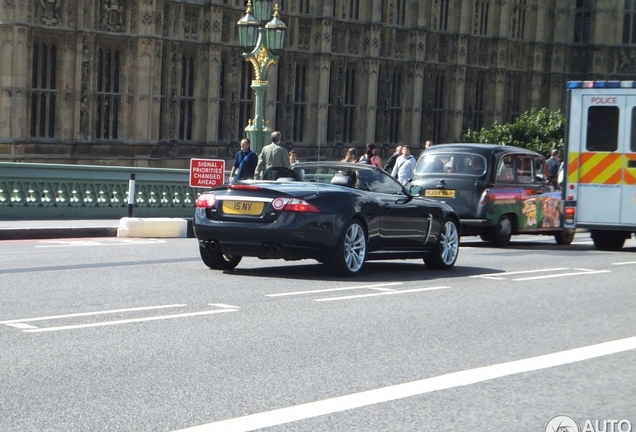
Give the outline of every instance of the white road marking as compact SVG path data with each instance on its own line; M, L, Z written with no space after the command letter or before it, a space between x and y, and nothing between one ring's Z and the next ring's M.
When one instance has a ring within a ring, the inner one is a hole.
M166 305L142 307L110 310L81 313L60 315L20 319L16 319L4 321L0 321L0 324L6 324L27 322L58 319L69 318L106 314L149 310L153 310L167 308L174 308L187 306L184 304L174 304L170 305Z
M504 279L503 276L513 275L518 274L524 274L542 272L558 271L569 270L569 268L554 268L550 269L542 269L508 272L495 273L475 275L469 277L480 278L484 278L495 277L498 279Z
M632 261L630 262L624 262L612 263L612 265L631 265L636 264L636 261Z
M227 305L218 303L208 303L208 305L228 309L240 309L240 307L238 306Z
M341 291L360 289L379 289L379 287L401 285L404 283L398 282L394 283L388 283L358 286L337 288L326 289L318 290L300 291L283 293L271 294L266 294L265 297L276 297L296 295L311 294L328 292Z
M183 429L174 432L245 432L344 411L447 389L469 385L508 376L560 366L636 349L636 337L627 338L519 360L472 369L447 374L425 379L312 402L271 411L263 412Z
M132 323L161 320L197 316L221 313L235 312L239 309L223 309L219 310L213 310L179 314L147 317L112 321L63 326L31 329L26 329L24 332L32 333L76 329L106 326Z
M322 302L343 300L354 299L358 298L379 296L388 295L394 295L426 291L433 290L446 289L451 287L449 286L437 286L439 287L416 288L417 289L400 290L385 292L366 294L355 295L347 296L316 299L314 301Z
M608 270L577 269L563 268L552 268L550 269L541 269L510 272L494 273L470 276L470 277L497 280L502 280L523 281L543 279L560 277L584 275L588 275L611 272ZM516 278L507 278L507 276L514 275L564 271L566 270L576 270L576 272L560 273L547 275Z
M14 324L5 324L8 326L21 329L33 329L38 327L28 324L20 323L16 323Z
M138 244L150 244L165 243L167 240L155 239L120 239L114 240L78 240L56 241L44 241L45 244L35 245L36 248L72 247L99 246L112 246Z
M535 277L519 278L511 279L514 281L524 281L542 279L561 277L569 276L588 275L604 273L612 272L609 270L601 270L593 271L595 270L577 269L581 271L577 272L565 273L552 275L536 276Z

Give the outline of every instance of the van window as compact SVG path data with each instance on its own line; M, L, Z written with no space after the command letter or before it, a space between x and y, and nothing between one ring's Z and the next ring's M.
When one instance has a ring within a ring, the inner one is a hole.
M586 148L588 151L609 152L617 151L618 144L619 109L615 106L593 106L588 108L588 118L587 127Z

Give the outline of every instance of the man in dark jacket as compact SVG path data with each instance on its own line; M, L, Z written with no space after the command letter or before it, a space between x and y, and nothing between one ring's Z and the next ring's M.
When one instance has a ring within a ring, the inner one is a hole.
M230 175L230 182L241 180L254 179L254 175L258 159L257 155L251 151L249 139L245 138L241 140L240 146L241 150L236 155Z
M385 164L383 168L386 172L391 173L395 165L397 158L401 156L402 148L402 146L397 146L395 152L388 160L386 164Z

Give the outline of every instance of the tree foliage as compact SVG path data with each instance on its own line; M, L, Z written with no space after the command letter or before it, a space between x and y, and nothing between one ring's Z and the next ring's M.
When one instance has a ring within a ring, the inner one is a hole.
M461 136L462 142L501 144L511 145L525 148L536 151L548 157L552 149L556 148L563 154L563 149L565 129L565 117L561 111L552 111L546 108L538 110L532 109L520 115L513 123L501 124L495 122L491 129L483 128L479 131L469 130Z

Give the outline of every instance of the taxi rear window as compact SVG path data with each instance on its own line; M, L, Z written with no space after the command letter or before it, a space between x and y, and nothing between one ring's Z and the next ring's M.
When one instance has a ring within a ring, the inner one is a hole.
M484 174L486 167L486 159L481 155L469 153L457 153L451 152L447 153L438 152L427 154L417 162L415 173L416 175L441 173L450 174L480 176Z

